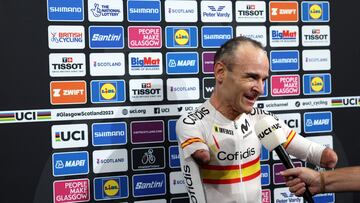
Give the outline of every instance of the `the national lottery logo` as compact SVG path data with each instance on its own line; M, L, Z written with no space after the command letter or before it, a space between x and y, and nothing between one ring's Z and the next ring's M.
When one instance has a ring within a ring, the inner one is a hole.
M157 49L162 47L162 37L161 32L162 34L161 27L159 26L129 26L128 29L128 45L130 49L146 49L150 48Z
M301 4L302 8L302 13L301 17L303 22L329 22L330 18L329 12L330 8L329 6L329 2L320 1L314 2L307 1L303 1Z
M303 26L302 29L302 42L303 46L329 46L330 44L330 27L328 26L323 26Z
M232 20L232 2L230 1L201 1L201 21L204 22L231 22Z
M85 48L85 40L84 27L82 26L63 26L53 25L48 27L48 44L50 49L81 49Z
M88 11L89 21L92 22L122 22L123 20L123 1L121 0L108 0L104 1L94 0L89 0L88 3Z
M271 77L271 95L274 96L286 96L299 95L300 93L300 76L298 75L274 75L272 76Z
M169 48L196 48L198 45L197 41L198 33L197 27L193 26L182 27L178 26L168 26L165 28L166 38L166 47Z
M236 21L239 22L245 22L243 23L250 22L265 22L266 20L266 5L264 1L236 1L235 7L236 6L235 12L236 10Z
M270 46L273 47L297 47L299 44L299 38L298 33L299 35L298 26L270 26Z

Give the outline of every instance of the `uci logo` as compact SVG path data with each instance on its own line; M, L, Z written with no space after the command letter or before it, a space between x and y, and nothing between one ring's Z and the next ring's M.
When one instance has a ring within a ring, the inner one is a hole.
M36 112L16 112L15 115L15 117L17 121L28 120L36 120L37 116L36 118Z
M56 141L65 141L74 140L76 141L85 140L85 131L83 130L81 131L72 131L62 132L55 132L55 137Z

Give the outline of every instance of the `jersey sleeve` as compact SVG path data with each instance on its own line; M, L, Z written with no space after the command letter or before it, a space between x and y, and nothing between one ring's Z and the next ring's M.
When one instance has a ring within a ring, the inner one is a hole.
M184 116L183 116L177 121L176 128L176 132L178 140L179 145L179 149L183 151L184 158L186 159L192 155L196 150L201 150L201 149L210 151L209 150L209 149L205 141L205 140L202 128L201 121L199 121L194 124L187 124L184 122Z

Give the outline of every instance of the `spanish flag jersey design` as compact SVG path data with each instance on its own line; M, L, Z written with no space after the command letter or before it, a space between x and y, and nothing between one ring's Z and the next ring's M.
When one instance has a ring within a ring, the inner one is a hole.
M176 129L180 147L185 159L189 158L195 151L201 149L208 150L210 154L210 163L207 165L199 166L201 179L203 184L202 186L208 203L258 203L262 202L261 184L261 173L260 160L261 144L256 135L253 127L256 121L267 115L273 115L263 110L255 108L250 114L242 114L239 119L233 121L228 119L220 113L207 101L194 111L180 117L177 123ZM319 163L321 154L324 147L311 142L305 139L282 122L281 122L284 132L288 137L287 142L283 144L289 152L301 159L309 159L309 148L315 148L314 154L311 157L315 163Z

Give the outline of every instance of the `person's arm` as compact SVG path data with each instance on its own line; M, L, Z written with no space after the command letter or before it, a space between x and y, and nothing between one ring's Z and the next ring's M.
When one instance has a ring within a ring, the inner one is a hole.
M284 176L286 180L286 184L291 192L298 196L302 196L305 190L305 185L307 185L311 193L314 194L330 192L358 191L360 191L360 167L351 167L341 168L330 171L318 172L308 168L301 167L297 168L289 169L279 173Z

